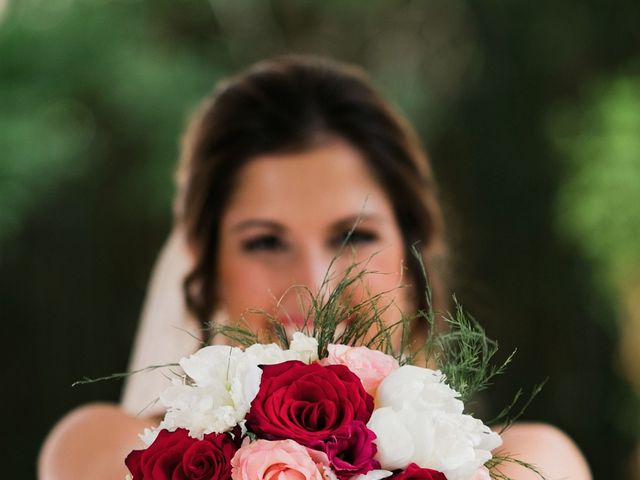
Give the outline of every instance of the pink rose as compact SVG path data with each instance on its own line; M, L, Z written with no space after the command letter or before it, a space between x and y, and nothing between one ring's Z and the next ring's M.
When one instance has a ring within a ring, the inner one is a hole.
M232 480L324 480L324 469L328 468L329 462L325 454L302 446L292 440L282 440L276 441L258 440L241 447L231 461L232 470L231 475Z
M328 356L319 363L326 365L345 365L355 374L359 377L362 382L365 391L374 397L379 384L386 376L399 367L397 360L391 356L379 351L370 349L362 346L358 347L351 347L346 345L328 344Z

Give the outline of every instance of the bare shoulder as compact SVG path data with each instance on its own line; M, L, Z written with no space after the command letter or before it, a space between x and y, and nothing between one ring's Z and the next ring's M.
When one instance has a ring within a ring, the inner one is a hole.
M91 478L97 480L119 478L124 478L127 471L123 460L131 450L144 447L137 435L145 428L154 424L153 419L138 418L127 415L118 406L110 404L90 404L75 409L60 420L48 435L41 450L38 461L38 476L40 480L55 480L73 478Z
M536 466L547 479L588 480L592 478L586 461L579 449L569 436L554 426L542 423L520 423L512 426L502 435L504 442L497 453L509 454L519 459ZM506 464L499 469L509 477L518 480L540 479L534 473L522 467L512 463Z

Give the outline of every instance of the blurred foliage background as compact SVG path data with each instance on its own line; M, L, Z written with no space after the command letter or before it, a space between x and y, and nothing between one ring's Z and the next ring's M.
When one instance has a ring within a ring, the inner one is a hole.
M639 478L633 452L639 437L640 337L640 3L633 0L464 1L460 0L200 0L1 0L0 7L0 307L5 345L2 362L5 459L5 477L35 478L35 456L44 437L56 420L76 405L95 400L117 401L121 385L116 382L71 388L74 379L125 370L150 268L171 224L170 209L179 136L189 113L218 80L261 58L287 52L324 54L363 66L386 95L414 122L431 155L449 220L454 277L453 290L507 352L518 346L519 353L507 376L499 380L484 400L489 415L505 404L519 388L549 377L548 385L526 413L526 419L550 422L569 432L586 454L596 478Z

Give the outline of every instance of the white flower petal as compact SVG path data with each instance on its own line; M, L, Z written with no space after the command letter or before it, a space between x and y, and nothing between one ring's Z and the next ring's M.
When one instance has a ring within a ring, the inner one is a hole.
M383 469L390 470L403 469L410 463L415 451L414 442L410 432L406 426L407 422L402 420L404 415L396 411L390 407L382 407L384 408L375 409L367 425L367 427L375 433L377 437L375 441L378 449L375 459L379 461Z
M392 372L381 382L376 395L376 405L381 406L390 406L398 410L408 401L414 409L421 410L435 410L453 413L462 413L464 405L458 398L459 394L445 383L445 377L441 372L410 365L405 365Z
M301 332L295 332L290 343L290 351L295 353L299 358L302 361L306 363L311 363L318 360L318 341L313 337L307 336Z
M370 428L383 438L377 440L381 465L387 469L403 468L412 462L424 468L430 468L443 472L449 480L468 480L492 456L491 451L502 443L502 439L479 420L463 413L463 403L457 398L459 394L445 383L445 377L441 372L413 366L403 366L386 377L377 389L376 404L379 408L374 411L375 420ZM398 445L407 443L415 447L408 459ZM379 420L375 413L379 411L384 412Z
M394 473L387 470L372 470L365 474L361 474L353 476L350 480L381 480L390 476Z

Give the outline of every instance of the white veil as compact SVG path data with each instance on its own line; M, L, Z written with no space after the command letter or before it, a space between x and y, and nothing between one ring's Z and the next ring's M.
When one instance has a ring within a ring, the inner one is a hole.
M192 265L183 233L176 227L166 242L156 262L146 296L129 365L129 371L139 370L149 366L173 363L201 347L200 336L200 326L196 319L188 314L183 296L182 281ZM128 414L149 416L163 414L163 408L155 401L162 390L169 385L166 369L158 369L129 376L124 386L121 402L122 407Z

